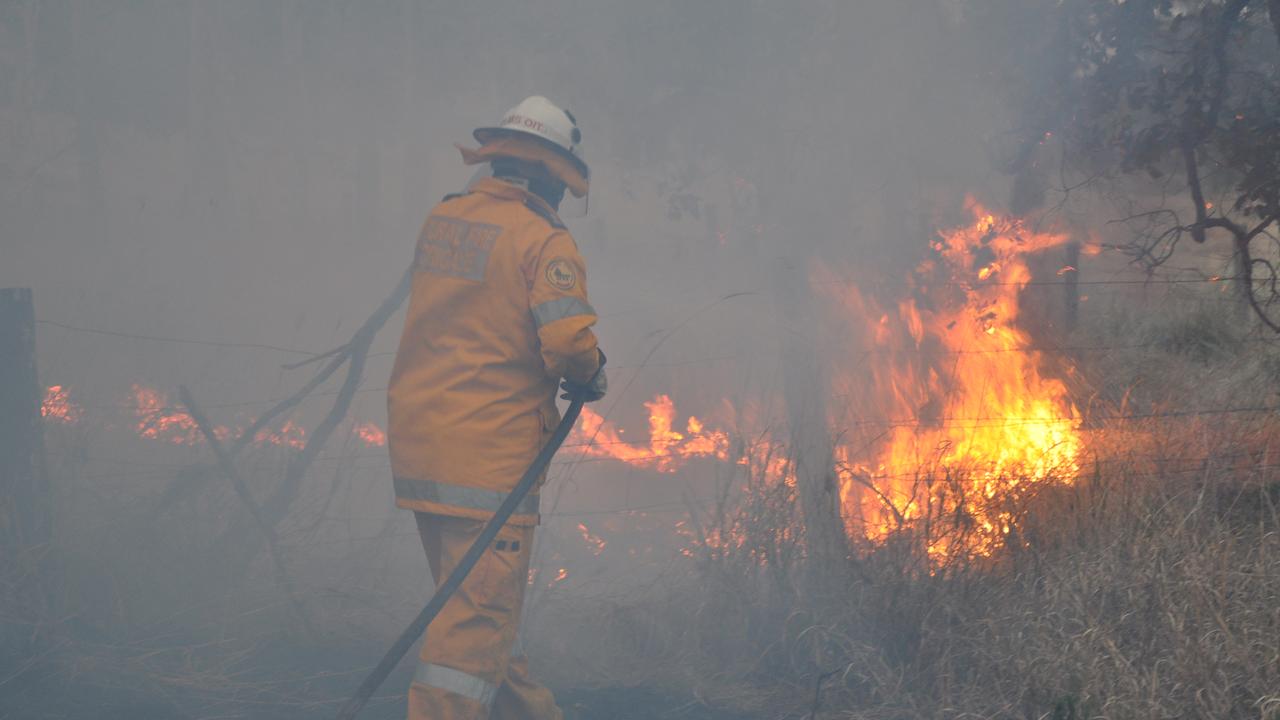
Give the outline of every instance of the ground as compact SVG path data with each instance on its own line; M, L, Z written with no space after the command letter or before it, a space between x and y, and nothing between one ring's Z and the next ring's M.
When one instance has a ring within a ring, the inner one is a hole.
M695 699L670 697L658 692L643 688L602 688L591 690L573 690L556 693L561 705L566 711L566 720L759 720L751 716L708 709Z
M165 720L181 718L210 718L248 720L297 720L330 717L336 712L339 696L354 689L360 677L329 671L300 681L296 688L277 687L279 694L275 703L260 695L262 688L250 688L252 678L242 677L247 694L237 699L224 688L174 687L164 694L102 681L91 672L72 678L61 669L33 667L10 681L19 686L3 688L0 720ZM759 720L753 716L710 710L693 697L676 697L646 688L557 689L556 696L568 720ZM404 695L413 663L405 661L360 715L361 720L398 720L404 717ZM314 694L311 702L300 700L292 690L305 690ZM262 665L255 669L263 674L288 673Z

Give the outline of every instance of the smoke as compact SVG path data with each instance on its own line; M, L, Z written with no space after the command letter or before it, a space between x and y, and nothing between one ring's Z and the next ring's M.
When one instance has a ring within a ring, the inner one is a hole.
M171 389L185 383L230 426L305 382L308 372L280 366L342 343L394 285L408 263L419 225L434 203L469 178L453 146L527 95L541 93L572 110L581 123L593 179L590 216L568 222L588 262L591 300L602 316L597 331L610 357L613 393L599 409L619 426L644 432L645 402L662 393L676 398L682 416L715 414L725 397L768 418L779 387L790 318L779 316L779 285L804 281L812 264L821 263L843 280L900 275L916 261L940 214L958 210L965 193L1002 199L983 140L1004 125L968 20L955 0L876 3L821 2L488 0L461 3L301 1L251 2L34 0L0 7L0 214L0 285L35 288L41 381L67 388L87 411L126 404L133 383ZM570 539L595 530L570 514L682 501L690 480L594 462L555 469L550 487ZM383 392L400 327L397 318L378 336L353 415L382 425ZM375 470L360 474L365 510L390 497L389 481ZM304 406L299 423L313 425L326 402ZM420 574L419 559L403 552L400 569Z
M435 200L468 178L452 147L528 93L540 92L573 109L582 122L595 177L592 216L572 225L590 265L593 301L604 315L599 331L619 366L636 361L648 347L640 339L726 293L767 289L773 259L825 257L876 273L908 263L922 232L918 208L979 184L990 166L976 149L990 117L949 3L857 4L672 3L478 2L455 8L421 3L35 3L9 13L3 201L7 227L0 283L34 286L41 318L132 333L328 349L367 314L405 266L418 225ZM250 397L291 387L278 355L86 338L49 328L41 334L44 372L84 387L123 387L130 381L194 382L197 390ZM771 304L767 296L726 304L670 340L654 363L704 355L725 344L712 327L754 317ZM389 365L385 356L369 372L374 383ZM394 327L380 340L379 350L394 349Z

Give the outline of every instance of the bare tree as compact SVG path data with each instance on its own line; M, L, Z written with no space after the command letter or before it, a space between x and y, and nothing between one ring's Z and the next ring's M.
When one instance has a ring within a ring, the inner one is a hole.
M1219 236L1231 243L1242 298L1267 327L1280 333L1280 291L1274 259L1277 240L1271 229L1280 216L1280 0L1202 0L1176 3L1169 0L1069 0L1014 8L1005 0L978 1L973 5L988 12L1005 10L1033 16L1028 22L1004 25L1002 41L1014 45L1031 71L1008 87L1019 112L1018 144L1007 169L1021 178L1035 149L1053 137L1061 148L1061 194L1086 186L1104 187L1129 199L1133 190L1160 198L1159 207L1133 205L1125 219L1135 231L1132 240L1119 248L1150 271L1169 260L1186 237L1198 244ZM1007 33L1010 26L1026 33L1021 38ZM1260 245L1272 242L1272 253Z

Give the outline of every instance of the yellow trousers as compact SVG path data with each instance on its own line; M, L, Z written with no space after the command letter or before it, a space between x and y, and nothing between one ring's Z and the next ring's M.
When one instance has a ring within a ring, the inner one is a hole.
M408 720L564 720L551 692L529 678L527 661L518 644L518 625L527 581L534 528L506 525L453 596L428 627L408 697ZM443 583L481 532L484 521L418 512L415 516L432 575L438 584Z

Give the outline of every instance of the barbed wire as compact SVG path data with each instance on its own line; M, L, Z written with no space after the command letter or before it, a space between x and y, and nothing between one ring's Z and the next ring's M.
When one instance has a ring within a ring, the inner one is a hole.
M1193 464L1197 467L1170 468L1126 474L1126 477L1137 477L1156 478L1165 476L1203 472L1209 469L1206 465L1215 461L1234 458L1255 456L1259 453L1236 452L1210 455L1188 458L1169 458L1172 463L1183 465ZM665 508L675 511L686 510L691 506L689 502L682 500L635 507L567 511L543 515L546 517L577 517L582 516L660 512ZM1140 455L1112 458L1100 458L1082 463L1081 474L1094 465L1129 465L1134 463L1133 457L1154 459L1158 456L1139 454ZM930 477L928 473L917 472L894 475L882 475L869 477L870 481L898 480ZM1264 463L1232 470L1249 472L1280 468L1280 463ZM713 501L719 498L705 499L696 498L693 500Z
M1280 406L1262 405L1109 415L1089 415L1040 418L1001 416L997 415L976 417L947 417L928 420L915 419L883 420L856 420L837 424L843 427L895 428L900 427L912 427L941 430L958 429L963 430L1032 425L1056 425L1064 423L1089 423L1213 416L1228 414L1280 414ZM563 448L581 448L614 446L651 447L653 441L625 440L583 443L564 443ZM605 456L601 459L611 459L625 462L631 459L655 459L667 457L682 457L678 455L655 454L650 456L637 455L626 458ZM705 438L710 433L692 434L691 439ZM680 440L666 444L677 445ZM782 423L778 428L785 428L786 424Z
M542 518L573 518L612 515L625 515L657 513L686 513L692 504L719 501L719 497L665 502L636 506L567 511L556 511L542 514ZM1256 455L1256 453L1225 453L1188 458L1170 458L1169 463L1188 467L1164 467L1154 470L1125 473L1126 478L1153 478L1200 473L1214 469L1212 463L1221 460ZM131 479L161 479L168 476L164 473L154 470L149 473L119 473L97 474L85 477L91 480ZM1095 459L1081 464L1079 475L1084 476L1094 465L1111 467L1135 464L1131 457ZM868 478L871 483L901 480L925 480L937 475L926 471L890 475L875 475ZM1251 472L1280 469L1280 463L1263 463L1240 468L1219 468L1224 471L1239 472ZM1053 482L1054 478L1046 478L1045 486L1071 486L1075 483ZM1068 479L1065 473L1058 481ZM963 474L953 477L964 479ZM331 461L339 458L324 458ZM1148 458L1155 456L1139 455Z
M1243 280L1245 278L1213 276L1201 278L1163 278L1080 280L1029 280L1025 281L961 280L952 280L932 282L927 280L900 279L855 279L847 277L838 277L827 279L810 279L810 284L825 285L838 284L855 286L908 287L960 287L971 288L994 287L1045 287L1066 286L1083 287L1220 284ZM1254 282L1262 283L1262 278L1254 278Z
M1210 469L1209 462L1226 458L1246 456L1240 453L1230 453L1220 456L1216 455L1188 458L1168 458L1173 464L1197 464L1195 468L1165 468L1126 475L1128 477L1141 477L1150 478L1204 471ZM918 480L929 480L937 478L940 470L945 470L949 468L937 468L932 470L920 470L888 475L868 475L866 480L873 484L883 481ZM1080 474L1086 473L1091 466L1133 465L1135 461L1129 457L1099 458L1081 463ZM961 480L984 473L981 469L965 472L965 468L959 468L959 473L952 470L951 478ZM1243 468L1236 468L1235 471L1251 471L1280 468L1280 463L1266 463ZM1075 479L1072 473L1063 472L1062 474L1045 476L1042 480L1051 483L1055 480ZM1021 479L1028 476L1008 472L1007 477ZM1138 456L1150 459L1154 456Z
M863 427L887 429L905 427L945 430L956 429L963 430L1032 425L1057 425L1065 423L1094 423L1213 416L1232 414L1280 414L1280 405L1252 405L1122 414L1034 417L995 415L966 417L956 416L922 419L918 418L906 419L854 420L838 423L841 427ZM581 443L564 443L562 448L582 448L615 446L652 447L653 440L619 440ZM624 461L634 459L662 458L673 456L655 454L651 456L633 456L626 458L607 456L599 459ZM691 434L692 439L708 437L709 432ZM785 429L786 422L769 426L775 429ZM147 415L164 411L147 409ZM370 388L366 391L382 391L386 388ZM676 446L680 441L665 443ZM216 404L209 407L225 407ZM728 433L722 430L713 432Z
M886 355L942 357L1028 353L1042 353L1063 354L1143 349L1166 346L1172 342L1168 338L1137 343L1110 345L1048 345L1013 348L992 348L957 350L934 350L923 348L879 348L866 350L848 355L849 359ZM678 367L759 357L765 353L743 353L735 355L723 355L688 359L661 364L650 363L648 367ZM264 405L272 405L279 402L281 397L205 404L207 408L226 409ZM91 403L77 404L80 408L100 410L136 410L136 403L120 402L116 403ZM1226 340L1223 345L1241 344L1280 345L1280 338L1262 337L1248 337ZM147 408L147 414L163 412L181 412L181 408L173 405L157 408ZM388 391L387 385L359 389L354 392L362 394ZM336 396L337 390L314 391L310 397ZM610 367L614 370L639 369L639 366L621 365Z
M35 324L57 327L69 331L117 337L137 340L206 346L248 349L261 349L293 354L316 355L311 351L260 343L227 341L140 334L95 328L74 326L45 319L37 319Z
M568 511L545 514L544 517L572 517L659 512L683 512L689 510L690 502L681 500L635 507L597 509L578 511ZM1126 475L1128 477L1139 477L1152 478L1174 475L1203 472L1208 469L1207 464L1217 460L1238 457L1249 457L1257 453L1227 453L1219 455L1213 455L1191 458L1172 458L1172 462L1180 464L1198 464L1198 467L1190 467L1146 472ZM911 479L919 477L923 479L928 474L914 473L882 476L871 476L870 481ZM1097 459L1086 465L1115 465L1130 464L1134 461L1130 457ZM1280 468L1280 463L1265 463L1244 468L1237 468L1236 471L1251 471L1276 469ZM720 498L695 498L694 501L713 502ZM1148 455L1139 455L1138 457L1156 457Z
M843 424L850 427L896 428L900 427L933 428L944 430L970 430L1017 425L1054 425L1063 423L1132 421L1232 414L1280 413L1280 406L1242 406L1234 407L1079 417L1028 418L995 416L917 419L857 420ZM894 355L924 355L932 357L1041 352L1063 353L1086 352L1106 352L1154 347L1167 344L1167 339L1120 345L1070 345L1014 348L983 348L959 350L933 350L921 348L875 348L852 354L851 358L885 354ZM1132 286L1213 284L1229 282L1239 278L1208 277L1204 278L1164 278L1084 280L1050 280L1019 282L978 281L972 282L956 281L921 284L932 287L949 286L977 287L1000 286ZM228 341L131 333L98 328L75 326L39 318L36 323L76 332L146 341L165 342L223 348L254 349L320 357L312 351L263 343ZM590 457L585 449L577 458L553 464L571 467L585 462L628 461L660 461L674 456L656 453L619 458L609 455ZM663 364L652 363L648 366L678 366L720 362L759 355L745 353L679 360ZM653 446L653 441L614 441L565 444L565 448L586 448L618 445L636 447ZM278 403L278 398L209 404L207 407L224 409ZM866 285L907 285L910 281L877 280L855 283L845 278L828 281L813 281L817 284L840 283ZM1275 343L1276 339L1260 337L1233 338L1226 343ZM359 388L358 393L385 392L387 387ZM369 357L394 356L394 351L372 353ZM339 394L334 390L313 393L318 396ZM131 406L122 403L111 407L127 408ZM322 458L327 462L344 456ZM633 369L622 364L614 369ZM166 409L177 413L178 407Z

